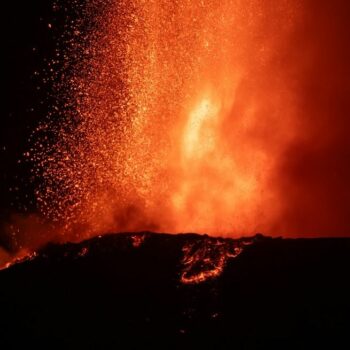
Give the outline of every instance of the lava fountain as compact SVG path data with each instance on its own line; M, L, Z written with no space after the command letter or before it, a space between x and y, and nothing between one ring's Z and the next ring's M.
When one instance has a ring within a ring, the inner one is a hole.
M287 43L292 36L301 12L296 1L183 0L169 1L120 0L103 2L94 0L87 3L82 14L91 22L81 32L74 23L66 50L68 67L57 83L63 93L61 107L54 109L48 119L39 126L40 141L35 154L35 171L44 179L36 193L40 211L46 219L55 224L65 239L82 239L105 232L153 230L167 232L199 232L236 236L249 235L258 231L271 232L283 205L275 174L280 157L297 134L297 97Z

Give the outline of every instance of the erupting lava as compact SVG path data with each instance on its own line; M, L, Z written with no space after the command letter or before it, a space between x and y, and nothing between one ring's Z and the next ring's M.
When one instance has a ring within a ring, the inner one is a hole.
M283 46L298 20L297 3L289 1L274 1L202 0L161 1L127 0L102 2L93 0L84 9L84 14L92 21L84 33L73 26L69 46L68 61L70 69L59 81L65 92L63 107L54 109L49 121L38 128L49 144L43 151L41 139L36 156L37 170L46 180L37 192L37 200L44 216L57 224L64 237L81 239L105 232L150 230L168 232L206 232L212 234L248 235L259 231L268 232L281 208L280 194L274 183L274 170L279 157L296 133L294 96L289 69L281 63L288 55ZM48 141L54 135L55 142Z
M183 246L182 250L184 255L182 261L183 269L180 280L184 284L197 284L217 277L221 275L228 260L237 257L243 250L245 246L252 244L260 238L258 235L254 237L235 240L227 240L220 238L204 238Z

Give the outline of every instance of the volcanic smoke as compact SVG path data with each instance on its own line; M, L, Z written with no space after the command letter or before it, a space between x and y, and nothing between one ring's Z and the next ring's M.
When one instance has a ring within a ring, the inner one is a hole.
M73 2L79 18L68 22L62 45L55 58L63 62L62 69L53 72L59 102L36 130L36 143L30 155L34 163L33 172L42 181L35 192L41 219L51 224L47 239L80 240L103 233L124 231L197 232L236 237L262 232L272 235L325 235L334 227L340 236L346 233L341 223L344 212L331 207L337 199L324 188L330 181L328 171L312 180L312 175L321 167L323 153L329 156L340 144L334 141L338 134L337 123L325 139L319 139L326 123L315 124L311 116L318 115L322 121L328 118L318 102L316 108L317 90L311 95L309 84L316 84L321 79L318 73L330 63L312 65L313 60L322 50L323 46L312 42L317 33L324 33L326 4L320 5L318 21L310 22L312 4L288 0L222 0L177 0L173 1L115 0L90 0L85 3ZM340 29L331 25L326 29L335 36ZM330 34L324 37L325 45L333 40ZM325 72L324 80L333 85ZM336 93L328 91L330 98Z
M260 1L244 2L227 0L222 2L212 1L112 1L96 16L93 10L100 2L92 2L89 14L97 23L84 41L79 35L76 40L88 53L74 68L68 80L70 109L63 111L65 117L57 126L54 120L47 127L56 134L57 143L39 155L45 180L44 185L37 193L41 211L50 219L65 223L67 232L77 230L87 236L112 231L135 231L148 229L166 232L207 232L211 234L241 235L254 233L258 230L268 231L282 209L278 191L273 182L273 175L280 157L296 134L296 98L290 70L280 62L288 55L283 48L298 20L297 6L284 1L270 7Z

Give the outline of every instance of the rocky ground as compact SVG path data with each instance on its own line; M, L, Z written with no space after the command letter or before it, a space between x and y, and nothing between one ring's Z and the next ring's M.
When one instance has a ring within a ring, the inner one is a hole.
M34 346L50 348L116 348L121 349L138 348L215 348L240 349L270 347L299 349L307 346L310 350L324 344L333 349L347 347L350 343L350 284L349 279L350 257L350 239L274 239L258 235L254 237L237 240L217 238L193 234L174 235L146 233L103 235L78 244L51 245L38 252L32 258L0 271L0 337L1 349L18 348Z

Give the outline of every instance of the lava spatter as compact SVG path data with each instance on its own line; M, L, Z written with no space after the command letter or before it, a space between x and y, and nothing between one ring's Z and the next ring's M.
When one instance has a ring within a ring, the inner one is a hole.
M288 38L297 20L297 5L289 1L272 1L275 7L260 0L242 2L237 0L165 1L122 0L114 1L90 0L84 3L74 2L78 19L67 24L70 35L66 36L59 55L65 58L61 69L54 77L60 101L53 109L47 121L39 125L34 169L41 182L35 194L41 216L55 224L62 240L79 240L107 232L128 231L199 232L234 236L249 235L259 231L267 232L277 217L282 204L272 176L280 154L294 137L296 111L292 104L293 92L283 87L290 77L288 69L275 70L275 60L284 55L283 44Z

